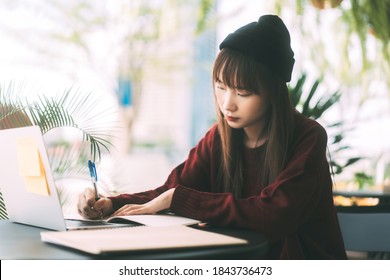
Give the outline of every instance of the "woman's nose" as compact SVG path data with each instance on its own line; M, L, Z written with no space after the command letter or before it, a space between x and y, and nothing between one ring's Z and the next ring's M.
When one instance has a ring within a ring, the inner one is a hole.
M226 92L223 104L223 109L227 111L235 111L236 109L236 105L234 100L235 98L234 91L233 93L230 89Z

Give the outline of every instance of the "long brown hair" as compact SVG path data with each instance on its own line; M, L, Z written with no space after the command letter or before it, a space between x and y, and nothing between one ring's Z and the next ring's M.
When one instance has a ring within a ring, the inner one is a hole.
M289 156L289 149L291 142L293 131L294 109L291 104L289 97L288 89L285 82L275 75L261 63L242 53L230 48L225 48L220 51L215 61L213 72L213 84L221 79L227 87L245 89L256 94L265 94L269 98L270 106L266 128L266 134L268 138L264 163L264 170L259 170L259 174L262 174L262 181L263 186L267 185L274 181L285 166ZM234 129L230 127L224 119L223 113L220 111L216 102L217 117L218 123L218 130L221 137L222 148L221 157L221 164L218 176L218 187L220 192L232 192L237 198L241 197L242 187L244 181L243 174L243 161L242 156L244 148L244 133L243 129Z

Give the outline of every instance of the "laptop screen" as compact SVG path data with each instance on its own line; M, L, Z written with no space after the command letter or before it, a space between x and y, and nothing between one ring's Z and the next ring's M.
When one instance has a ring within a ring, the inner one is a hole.
M9 219L14 222L50 229L59 230L66 230L61 205L55 185L45 147L41 131L38 126L31 126L4 130L0 130L0 186Z

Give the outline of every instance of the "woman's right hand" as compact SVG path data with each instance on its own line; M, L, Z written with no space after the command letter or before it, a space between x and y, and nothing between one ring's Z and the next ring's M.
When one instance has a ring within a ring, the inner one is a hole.
M94 190L90 188L88 188L79 195L77 206L79 214L83 217L89 219L101 219L105 217L110 216L114 212L111 200L102 196L100 196L99 200L96 200Z

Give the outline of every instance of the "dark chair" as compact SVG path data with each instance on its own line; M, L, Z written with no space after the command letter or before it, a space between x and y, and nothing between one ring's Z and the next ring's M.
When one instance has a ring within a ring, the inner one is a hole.
M338 216L340 225L346 249L348 251L367 252L368 258L377 258L374 256L382 255L381 259L390 257L390 213L382 212L364 212L360 211L356 212L341 212L339 209Z

